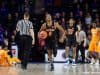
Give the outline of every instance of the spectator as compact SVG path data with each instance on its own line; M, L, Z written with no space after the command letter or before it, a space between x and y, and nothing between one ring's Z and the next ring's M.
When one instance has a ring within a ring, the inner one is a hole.
M75 18L78 19L80 18L80 12L82 11L80 5L78 3L77 6L75 10Z
M99 1L98 0L94 0L92 1L91 1L90 5L91 9L94 14L99 11L97 10L99 7Z
M88 27L89 29L92 22L92 17L89 12L88 12L85 18L85 24L87 25L87 29Z
M59 23L61 16L61 14L59 12L55 14L55 18L57 22L58 21Z
M14 21L13 26L14 31L16 27L16 24L20 18L20 16L18 12L15 12L13 16L14 20L12 21Z
M6 26L7 31L11 33L14 27L14 23L12 22L14 22L12 16L12 15L13 14L9 13L5 23L5 28Z
M0 24L0 45L3 46L4 42L4 30Z
M64 29L66 28L66 22L65 18L61 18L61 24Z
M1 15L0 20L2 25L4 25L6 17L7 17L8 13L8 8L6 7L5 2L2 2L2 4L0 10L0 17Z
M100 21L99 17L96 17L95 21L96 21L97 26L100 27Z
M74 14L75 13L71 12L66 16L68 16L67 19L74 18Z

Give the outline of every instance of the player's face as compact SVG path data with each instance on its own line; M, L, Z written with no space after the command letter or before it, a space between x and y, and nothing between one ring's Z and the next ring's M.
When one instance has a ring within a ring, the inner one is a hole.
M49 14L47 14L46 17L46 21L51 21L52 19L51 15Z
M93 28L96 28L96 23L94 23L92 24Z
M25 20L29 20L29 16L26 17L25 15L24 18Z
M74 20L72 19L70 19L69 22L69 24L74 24Z

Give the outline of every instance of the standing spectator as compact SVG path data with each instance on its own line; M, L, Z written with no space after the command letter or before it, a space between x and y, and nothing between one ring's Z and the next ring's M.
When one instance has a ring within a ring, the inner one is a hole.
M92 22L92 17L89 12L88 12L85 18L85 24L87 25L87 29L88 27L89 29Z

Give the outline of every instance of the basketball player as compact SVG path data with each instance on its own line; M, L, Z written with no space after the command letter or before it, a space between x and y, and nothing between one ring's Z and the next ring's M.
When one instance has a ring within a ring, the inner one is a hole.
M41 27L39 32L44 31L42 30L46 31L48 36L47 35L46 42L46 46L48 54L48 56L50 63L51 67L50 65L51 69L51 71L54 70L53 59L52 57L53 53L53 48L54 50L56 43L55 45L56 40L55 42L56 39L55 34L56 36L55 31L57 29L58 29L62 35L60 37L59 41L62 42L63 42L64 38L65 33L64 35L64 29L60 26L58 22L54 22L52 17L51 14L46 14L45 21L45 22Z
M91 36L92 34L91 39L89 46L89 51L91 58L91 63L89 64L94 64L98 65L98 63L99 63L97 59L98 59L98 52L97 47L99 44L98 40L99 42L99 37L98 33L99 35L98 31L99 29L97 27L95 22L93 23L92 23ZM98 48L99 50L99 47Z
M69 23L67 27L66 28L66 33L67 31L66 35L67 39L66 37L66 44L65 48L66 52L66 63L64 64L68 65L70 63L69 60L69 50L72 49L72 57L73 55L72 60L72 65L76 65L75 61L76 55L76 41L75 34L76 28L74 23L75 23L74 19L70 18L72 19L69 19Z
M97 31L98 38L97 47L95 51L97 54L97 58L95 60L95 64L98 65L100 64L99 61L100 63L100 27L98 25L97 27L98 33Z

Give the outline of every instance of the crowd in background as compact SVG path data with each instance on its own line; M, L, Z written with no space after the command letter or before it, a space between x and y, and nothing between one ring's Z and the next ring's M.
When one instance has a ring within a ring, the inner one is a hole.
M58 21L61 26L65 29L67 25L70 18L73 18L75 22L75 25L82 25L83 30L86 32L87 36L87 40L90 40L91 34L91 25L94 20L97 24L98 27L100 24L100 16L99 12L100 14L99 0L78 0L80 1L74 0L62 0L62 2L61 4L60 2L61 0L43 0L46 2L44 2L45 4L44 9L42 13L38 15L36 14L35 16L34 9L34 2L36 1L32 0L8 0L10 1L6 0L1 0L0 3L0 44L4 46L4 41L5 39L9 41L9 43L17 40L15 40L16 38L15 39L16 32L13 30L15 30L17 21L21 19L23 16L21 15L25 12L29 12L31 16L31 18L30 18L32 21L34 26L34 30L37 30L34 32L38 32L38 31L40 27L44 21L44 13L45 15L48 11L53 14L52 15L54 19L54 20ZM51 2L51 4L45 5L49 2ZM58 3L56 2L58 1Z

